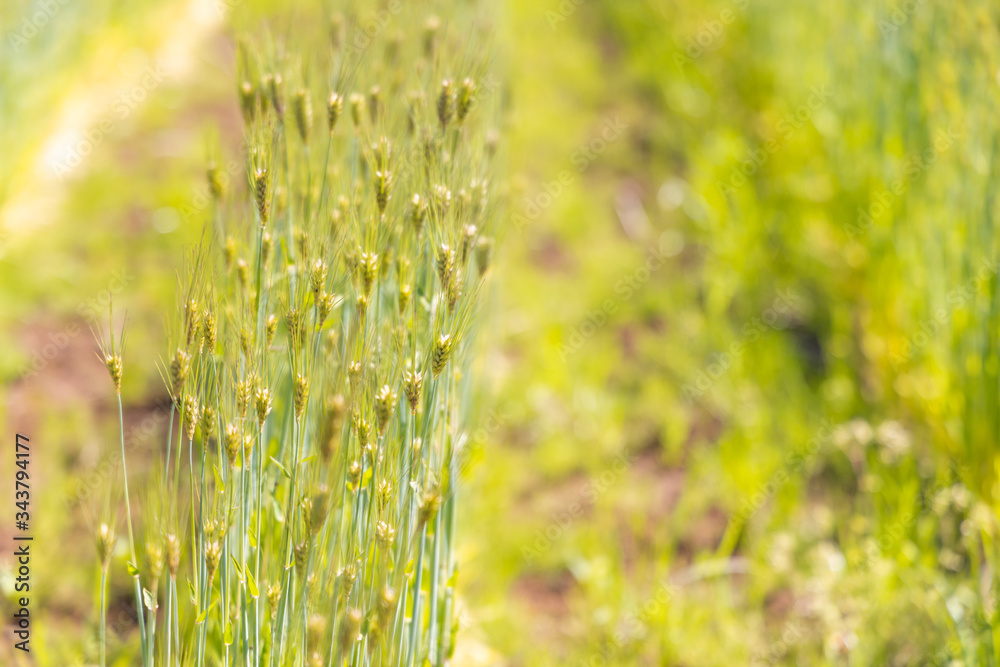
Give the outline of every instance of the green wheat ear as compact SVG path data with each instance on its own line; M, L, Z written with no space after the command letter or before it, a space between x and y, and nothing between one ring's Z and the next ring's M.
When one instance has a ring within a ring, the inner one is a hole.
M334 131L343 110L344 96L336 92L331 92L327 104L327 112L328 130L331 135Z
M293 108L296 125L301 141L307 145L309 144L313 122L313 111L311 99L307 90L301 88L297 90L293 99Z
M450 334L442 334L435 340L431 356L431 365L432 373L436 379L444 370L451 356L453 344L453 340Z

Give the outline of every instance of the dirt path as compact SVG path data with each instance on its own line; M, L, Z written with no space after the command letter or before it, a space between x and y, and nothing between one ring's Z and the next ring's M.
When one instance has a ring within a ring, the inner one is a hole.
M157 88L163 85L175 85L189 77L197 62L195 54L200 43L222 24L224 14L217 0L192 0L184 4L169 4L156 10L157 39L150 49L144 50L136 46L122 53L120 42L109 40L108 45L90 56L90 63L76 85L68 91L58 112L53 115L52 126L30 160L31 167L18 174L11 185L11 195L0 209L0 236L12 243L59 218L70 185L84 174L88 164L105 143L112 143L112 136L155 96Z

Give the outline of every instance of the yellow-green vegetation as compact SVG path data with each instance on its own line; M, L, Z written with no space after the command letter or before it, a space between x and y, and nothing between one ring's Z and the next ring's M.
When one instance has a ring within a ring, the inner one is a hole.
M397 7L398 18L420 29L349 41L349 20L337 12L315 36L301 28L294 41L245 42L239 51L238 94L245 127L246 186L211 162L206 174L211 200L205 235L189 260L163 371L172 404L162 461L142 483L158 490L140 513L130 504L124 420L119 419L130 576L135 590L141 664L443 665L455 648L456 516L472 398L468 367L500 209L492 164L497 145L491 102L481 89L489 50L488 17L472 8L451 8L447 25L436 15ZM121 376L132 363L111 314L111 332L98 334L122 415ZM115 526L111 516L99 526L97 542L102 571L100 655L105 661L104 590ZM329 62L317 64L309 54L330 52Z
M894 3L807 4L654 2L581 5L574 13L531 16L531 40L546 45L527 58L546 67L512 75L513 97L539 78L564 84L543 101L524 144L550 143L551 164L532 164L523 210L527 241L507 246L533 270L507 279L511 345L517 345L497 409L508 417L503 437L521 446L494 451L492 470L520 471L507 477L484 475L483 513L525 517L507 551L483 553L472 581L517 567L506 581L572 664L995 664L996 629L995 408L995 268L991 180L996 124L982 116L996 101L995 10L986 4ZM571 159L618 116L628 129L581 173ZM557 136L545 130L582 100L591 101L584 127ZM574 179L539 218L527 214L564 168ZM490 630L514 642L525 627L493 613ZM551 664L527 645L514 655L525 664ZM530 302L518 296L538 283L547 286ZM515 161L526 151L515 136L510 147Z
M18 234L0 266L4 306L36 334L0 358L11 406L1 421L11 429L26 417L59 458L47 462L39 537L98 549L87 563L38 562L39 605L64 611L37 619L37 664L96 664L106 644L108 664L181 662L309 664L319 634L321 661L495 665L992 665L1000 661L997 528L998 348L996 189L1000 9L984 1L794 3L787 0L638 0L634 2L511 0L481 9L471 3L224 3L190 74L168 81L73 174L54 234ZM119 442L118 404L85 391L60 391L65 409L46 401L61 381L112 388L103 369L48 361L38 373L22 373L49 333L98 312L111 355L128 308L122 383L125 441ZM490 240L506 229L481 289L475 251L452 309L447 268L460 265L466 223ZM153 2L75 20L101 28L152 25L171 11ZM465 77L476 83L475 102L464 125L437 112L446 77L457 104ZM127 285L114 291L114 327L94 300L124 266ZM463 218L473 178L489 186L481 220ZM124 444L134 525L133 556L122 482L113 477ZM158 610L145 609L142 636L130 560ZM449 363L435 379L435 345L452 333ZM440 18L434 58L423 50L430 15ZM505 161L488 159L488 129L496 124ZM141 44L144 30L115 30L123 51ZM415 413L405 396L420 371L424 390ZM150 576L179 544L179 569ZM7 128L21 156L30 157L31 141ZM328 131L330 93L342 108L332 135ZM440 184L452 194L446 220L439 216ZM214 355L203 342L209 319L216 320ZM441 502L422 524L420 506L428 496ZM422 202L428 215L419 234L410 221ZM502 76L490 70L494 41L503 60ZM65 497L84 497L71 513L58 512ZM66 58L51 66L68 75L77 64Z

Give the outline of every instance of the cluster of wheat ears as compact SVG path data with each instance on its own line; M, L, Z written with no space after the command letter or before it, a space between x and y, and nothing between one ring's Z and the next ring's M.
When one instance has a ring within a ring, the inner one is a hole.
M497 95L487 84L486 28L476 16L461 24L401 8L395 22L364 47L351 43L351 19L336 15L320 40L266 38L238 49L238 94L244 126L247 185L230 184L214 163L206 170L212 201L204 238L181 281L179 310L162 370L172 402L167 441L138 498L130 499L124 435L121 450L128 551L143 665L443 665L453 653L457 626L455 538L459 475L468 445L471 357L497 228L500 197L492 175L497 145ZM116 543L116 522L108 517L95 528L101 571L100 662L105 665L105 594ZM112 321L111 335L99 332L101 354L115 386L121 418L122 340ZM325 100L324 113L314 113L316 100Z

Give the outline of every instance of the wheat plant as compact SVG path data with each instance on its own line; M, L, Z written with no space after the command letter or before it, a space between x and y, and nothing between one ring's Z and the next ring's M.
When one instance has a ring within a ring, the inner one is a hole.
M129 573L135 580L142 665L444 665L453 653L456 633L456 524L470 407L470 365L501 208L494 175L498 99L488 73L488 28L482 10L468 3L439 8L447 20L393 3L390 23L373 32L358 13L336 14L316 35L250 36L239 46L237 92L244 123L246 186L211 162L206 172L213 200L204 236L180 281L180 302L162 372L172 401L170 427L160 464L145 482L150 498L128 508ZM109 344L106 360L120 398L121 351Z

